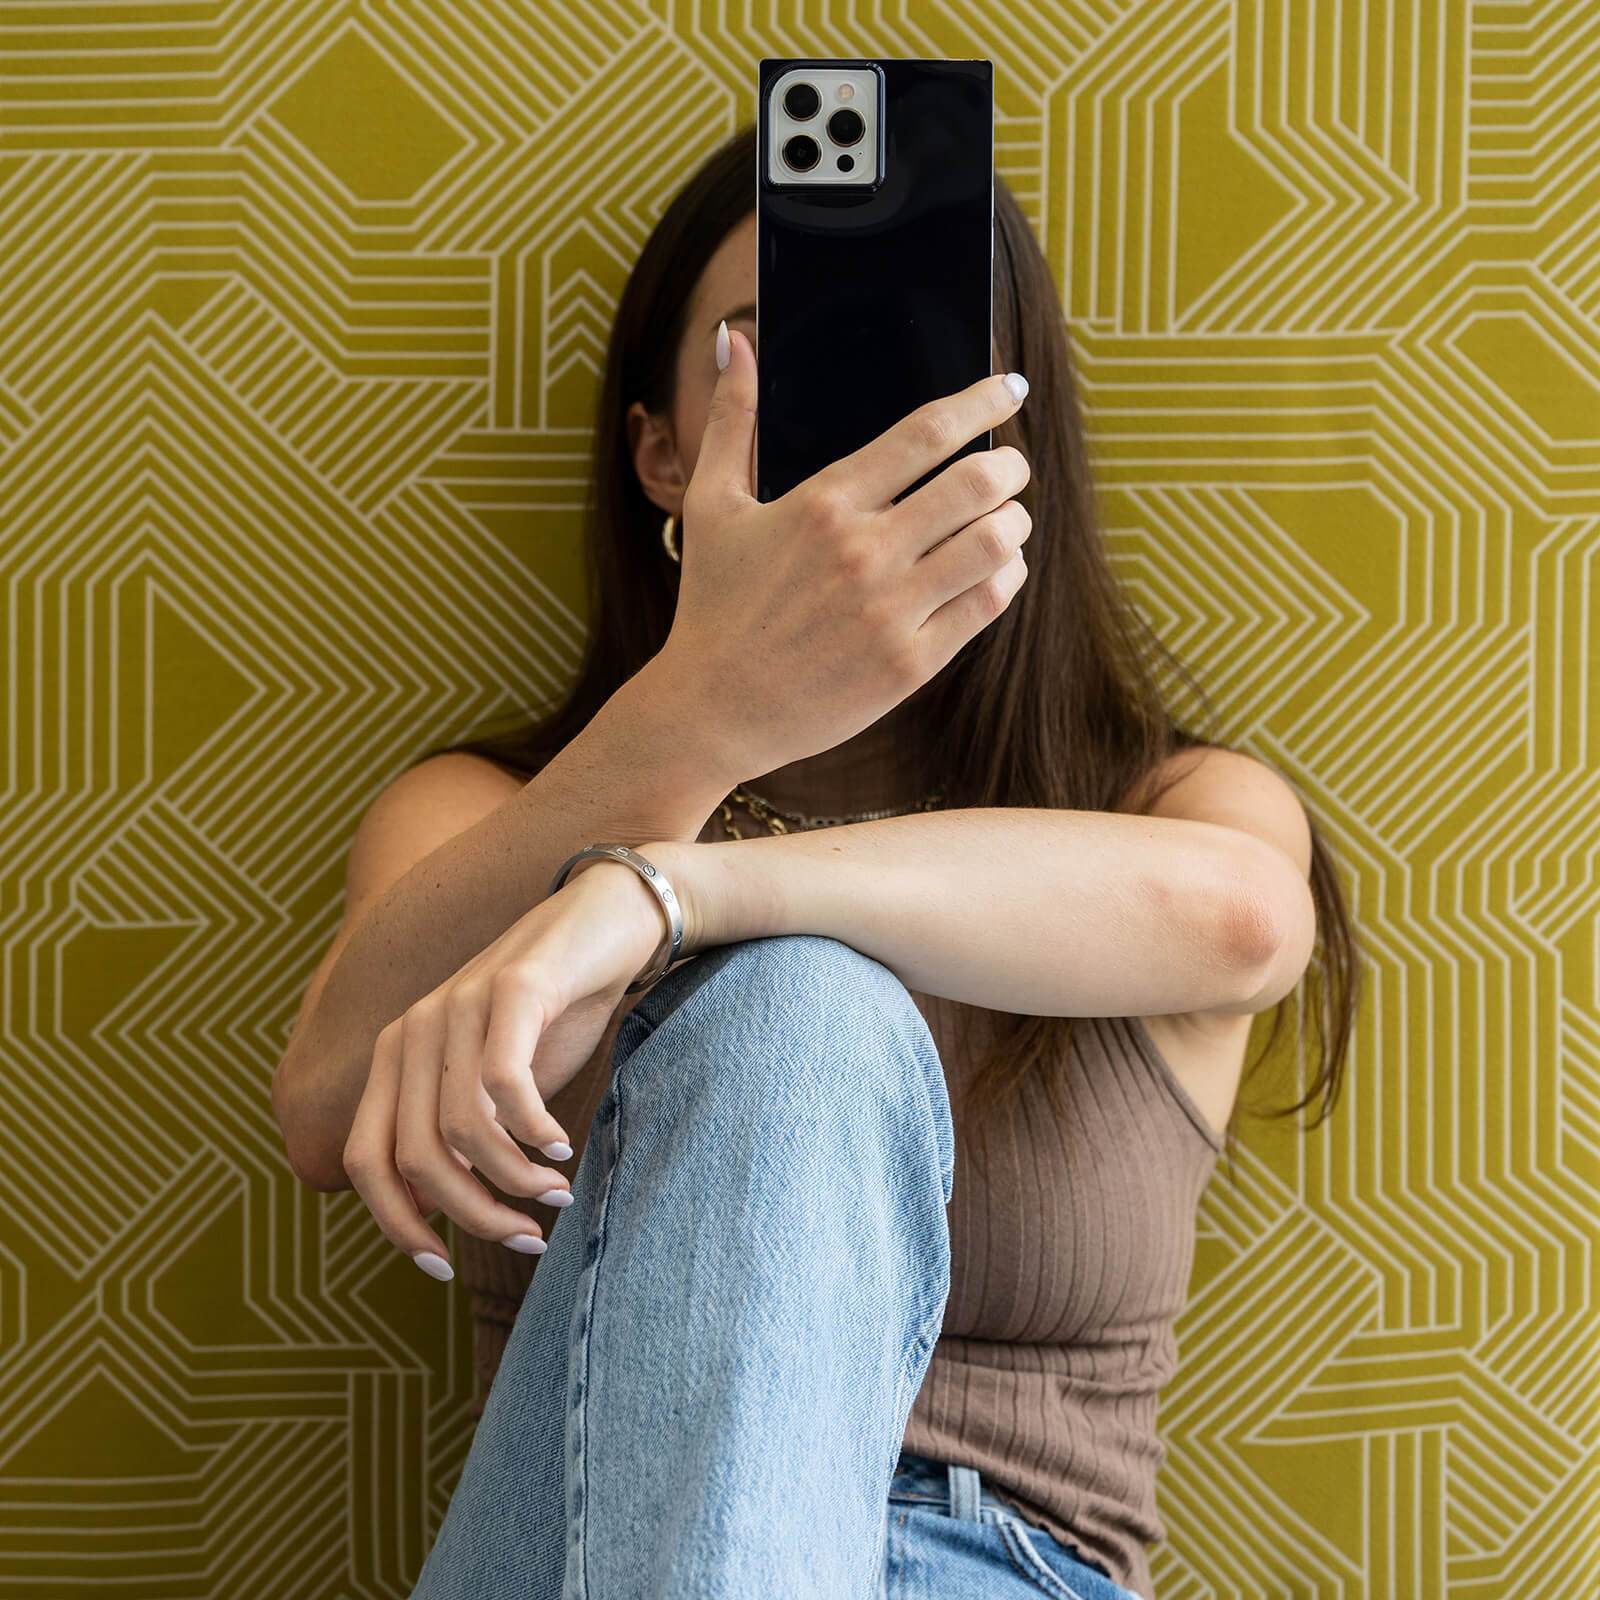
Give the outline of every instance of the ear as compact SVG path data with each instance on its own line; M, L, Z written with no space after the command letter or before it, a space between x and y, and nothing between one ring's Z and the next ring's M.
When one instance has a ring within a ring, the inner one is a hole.
M666 514L681 515L687 481L669 425L646 409L641 402L635 401L629 406L626 416L630 451L637 476L647 498Z

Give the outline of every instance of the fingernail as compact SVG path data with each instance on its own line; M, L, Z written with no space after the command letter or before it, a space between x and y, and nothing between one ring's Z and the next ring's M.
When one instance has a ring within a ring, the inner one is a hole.
M1014 400L1019 403L1025 398L1029 389L1028 381L1021 373L1010 372L1004 375L1003 382Z
M563 1208L573 1203L573 1194L567 1189L553 1189L538 1197L543 1202L558 1208Z
M547 1248L547 1242L539 1236L527 1233L519 1233L503 1241L509 1248L524 1253L535 1255L543 1254Z
M562 1141L554 1141L539 1146L541 1151L553 1160L564 1160L570 1158L573 1153L572 1146Z
M725 320L720 321L716 338L716 363L719 370L727 370L731 357L731 350L729 337Z
M430 1276L440 1281L450 1281L454 1275L453 1268L448 1261L436 1253L429 1251L421 1251L414 1254L412 1258L416 1265Z

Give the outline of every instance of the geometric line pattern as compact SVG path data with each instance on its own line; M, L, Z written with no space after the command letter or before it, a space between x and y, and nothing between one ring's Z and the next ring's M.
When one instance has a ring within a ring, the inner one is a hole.
M0 3L0 639L4 657L0 1039L0 1596L403 1596L416 1577L470 1443L471 1321L458 1289L424 1286L351 1195L306 1191L284 1163L267 1091L308 975L336 926L349 836L371 796L422 751L554 704L576 671L585 631L579 529L598 376L615 300L651 224L709 147L753 114L754 61L774 54L987 56L996 63L998 163L1052 261L1080 373L1100 505L1117 569L1153 626L1202 675L1231 739L1276 765L1306 794L1339 860L1373 966L1342 1105L1321 1129L1243 1118L1240 1158L1206 1192L1178 1371L1162 1400L1160 1600L1229 1596L1485 1600L1513 1591L1600 1596L1600 254L1600 11L1593 5L1452 0L1027 0L989 12L952 4L460 4L287 0L161 6ZM1305 1063L1288 1051L1254 1080L1274 1101L1294 1092Z

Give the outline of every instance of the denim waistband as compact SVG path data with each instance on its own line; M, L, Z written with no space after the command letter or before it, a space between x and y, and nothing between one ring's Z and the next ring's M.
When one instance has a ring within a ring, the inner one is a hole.
M925 1500L946 1510L951 1516L980 1522L980 1508L994 1508L1010 1518L1017 1519L1016 1511L986 1487L986 1483L977 1469L943 1462L902 1450L892 1476L889 1493L891 1498ZM1090 1556L1076 1545L1057 1540L1057 1545L1069 1556L1109 1579L1110 1573L1104 1562Z
M951 1515L973 1521L979 1520L979 1508L985 1506L1007 1509L1002 1501L987 1489L979 1472L971 1467L941 1462L903 1450L897 1461L890 1487L891 1496L922 1498L944 1505Z

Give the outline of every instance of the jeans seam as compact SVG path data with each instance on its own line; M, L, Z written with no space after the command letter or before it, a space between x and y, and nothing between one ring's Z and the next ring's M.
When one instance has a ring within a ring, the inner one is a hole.
M562 1600L583 1600L588 1593L585 1531L589 1508L589 1487L587 1475L587 1410L591 1384L591 1358L594 1311L598 1290L598 1268L605 1243L607 1218L618 1161L621 1107L618 1079L626 1060L614 1072L611 1086L612 1114L607 1120L596 1117L594 1127L602 1139L601 1152L605 1159L603 1183L596 1208L594 1228L583 1247L590 1258L583 1264L583 1287L578 1297L582 1320L579 1334L580 1360L574 1363L574 1380L569 1382L566 1462L572 1481L567 1487L568 1534L566 1571ZM581 1395L575 1399L572 1387L581 1385ZM573 1509L575 1487L577 1510Z
M1057 1600L1083 1600L1083 1596L1050 1568L1029 1541L1018 1518L1011 1514L985 1507L1002 1536L1002 1541L1011 1560L1020 1572Z
M915 1399L915 1394L903 1405L913 1372L922 1356L930 1352L937 1330L932 1325L942 1314L944 1302L942 1298L934 1312L923 1317L921 1326L907 1353L903 1358L896 1386L895 1415L902 1418L907 1414ZM880 1533L880 1542L874 1556L874 1564L881 1573L888 1547L887 1517ZM904 1423L902 1419L900 1430L901 1438L894 1441L889 1476L892 1484L895 1463L903 1446Z
M880 1591L886 1600L900 1586L896 1580L894 1540L891 1533L886 1533L883 1570ZM886 1518L886 1529L892 1522L898 1524L902 1551L907 1535L908 1513L902 1511L896 1516L892 1514ZM903 1553L899 1562L901 1575L906 1565Z

